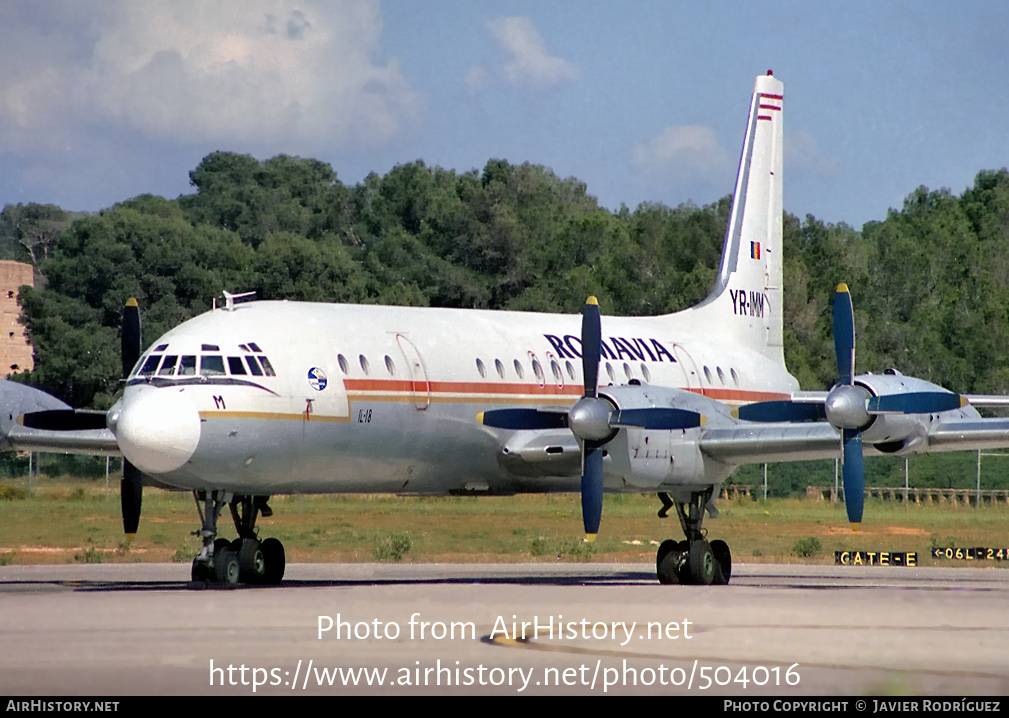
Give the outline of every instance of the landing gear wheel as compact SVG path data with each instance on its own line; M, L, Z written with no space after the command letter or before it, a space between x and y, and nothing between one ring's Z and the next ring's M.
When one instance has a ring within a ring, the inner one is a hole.
M214 558L214 575L215 581L225 587L233 587L237 585L239 578L240 570L238 558L232 550L228 547L216 552Z
M692 584L699 585L709 585L713 582L715 570L715 561L711 545L705 540L701 539L693 541L690 545L688 552L687 567Z
M276 585L281 583L286 567L286 563L285 552L282 544L277 538L268 538L262 542L260 547L264 563L264 570L262 582L269 585Z
M677 542L671 539L667 539L660 546L657 552L656 559L656 572L660 584L666 585L679 584L679 579L678 570L681 557Z
M211 576L210 567L197 558L192 562L191 577L192 582L197 583L205 583L211 580Z
M265 572L265 561L260 542L254 538L237 539L231 543L231 549L237 555L240 569L240 582L254 584L262 583Z
M714 540L710 544L715 563L715 568L712 585L725 585L729 583L732 563L730 550L726 542L721 540Z

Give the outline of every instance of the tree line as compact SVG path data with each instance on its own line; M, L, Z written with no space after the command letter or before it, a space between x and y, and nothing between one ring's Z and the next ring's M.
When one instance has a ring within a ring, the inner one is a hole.
M189 174L195 192L172 200L145 194L94 214L72 214L50 205L7 205L0 214L0 256L33 263L37 286L20 290L23 320L36 353L36 369L14 375L77 406L109 407L120 385L118 325L123 304L130 295L140 300L148 342L181 321L207 310L222 291L256 291L257 298L543 311L578 312L586 296L596 294L606 315L654 315L683 309L702 299L712 286L731 205L731 195L705 206L648 204L606 211L576 178L561 179L545 167L491 159L481 171L455 172L416 161L346 186L328 163L283 155L262 162L246 155L216 151ZM855 301L858 371L880 371L892 367L962 392L1009 393L1009 310L1004 299L1009 288L1009 171L983 171L961 195L919 187L883 219L856 228L786 214L784 225L784 318L786 363L805 389L826 389L836 378L829 307L835 284L845 281Z

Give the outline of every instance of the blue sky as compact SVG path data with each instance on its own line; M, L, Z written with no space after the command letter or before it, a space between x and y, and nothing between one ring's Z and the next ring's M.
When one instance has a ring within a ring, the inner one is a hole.
M646 202L707 204L731 192L753 78L771 68L785 86L785 210L854 226L883 218L919 185L961 192L980 170L1009 166L1009 4L993 2L716 2L553 0L548 2L449 0L246 0L234 4L188 0L44 0L0 5L0 168L0 203L40 202L93 211L145 192L173 198L190 190L187 174L212 150L230 150L264 159L283 152L328 161L348 185L415 159L462 172L481 167L491 158L546 165L561 177L577 176L607 209Z

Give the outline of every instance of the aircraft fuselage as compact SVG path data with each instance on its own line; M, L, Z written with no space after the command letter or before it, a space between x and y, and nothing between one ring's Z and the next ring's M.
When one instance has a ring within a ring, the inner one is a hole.
M248 494L311 492L390 492L422 494L578 491L578 474L554 455L541 471L510 471L501 450L504 432L477 423L479 412L510 406L570 407L583 393L578 316L469 310L266 302L254 302L206 313L183 324L157 340L137 364L127 383L120 415L143 398L148 416L160 417L162 443L182 442L162 454L147 441L139 440L135 451L124 441L124 452L136 465L165 483L185 489L221 489ZM604 317L600 387L625 384L680 388L692 394L704 414L725 414L725 406L788 397L797 385L780 365L748 349L702 340L688 311L662 317ZM607 481L607 490L654 491L655 485L639 486L615 479ZM559 433L554 452L576 448L568 432Z

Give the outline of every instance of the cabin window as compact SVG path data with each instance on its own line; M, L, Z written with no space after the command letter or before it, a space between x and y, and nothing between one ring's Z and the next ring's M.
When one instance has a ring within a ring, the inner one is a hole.
M224 359L221 355L207 355L201 357L200 372L201 376L216 376L225 374Z
M384 360L388 373L392 376L394 376L396 372L395 365L392 359L389 355L385 355Z
M545 379L543 371L541 365L535 357L532 357L531 362L532 367L535 375L538 381L541 386L545 385Z
M169 355L165 357L158 373L161 376L170 376L175 373L178 357L177 355Z
M503 363L499 359L495 359L495 368L500 378L504 379L505 375L505 369Z
M196 363L197 357L194 355L187 355L182 357L179 373L180 376L192 376L196 374Z
M627 378L629 383L633 378L632 372L629 364L625 363L623 365L624 372Z
M516 373L520 379L524 378L524 371L521 364L518 359L514 359L514 368Z
M262 376L263 372L258 362L256 357L250 356L246 356L245 359L252 375L257 376Z
M484 364L480 358L476 358L476 365L478 372L482 378L486 378L487 373L486 368Z
M563 385L564 380L562 372L556 360L551 359L551 366L552 372L555 378L556 383Z
M230 374L235 375L243 375L247 374L244 364L241 357L228 357L228 365Z
M363 355L359 355L359 362L363 372L367 375L370 373L370 365L366 357L362 354Z
M730 373L734 383L738 388L739 385L739 377L734 368L730 368Z
M349 365L348 361L344 355L338 354L337 360L340 368L344 375L349 373Z
M706 364L703 368L703 373L707 383L710 384L712 383L712 375L710 370Z
M605 365L606 372L608 376L611 383L615 383L615 374L612 366L608 361Z
M573 382L576 378L575 370L573 365L570 361L566 361L565 365L568 375Z
M723 371L721 367L716 367L716 372L720 381L722 385L726 384L725 376Z

